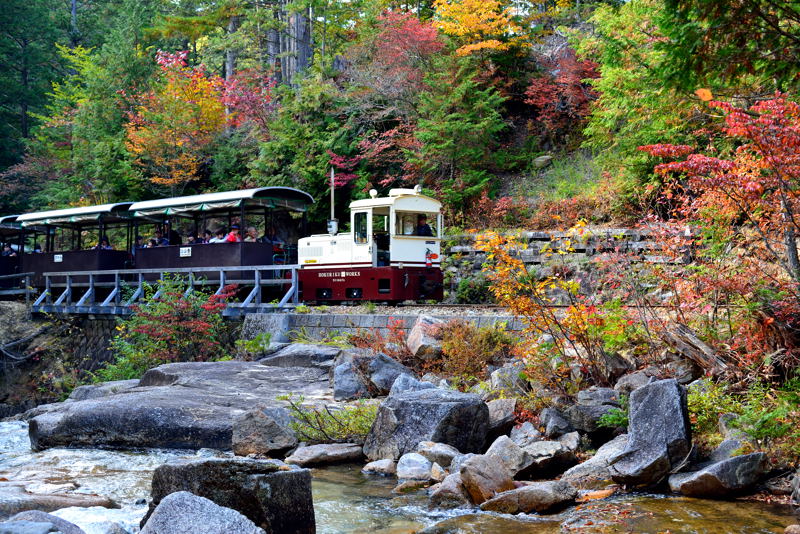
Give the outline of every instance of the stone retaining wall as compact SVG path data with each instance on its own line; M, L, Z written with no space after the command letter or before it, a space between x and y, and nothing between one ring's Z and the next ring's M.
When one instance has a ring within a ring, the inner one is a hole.
M418 314L410 315L401 312L395 315L373 314L321 314L317 313L276 315L277 314L250 314L246 316L242 337L250 340L256 335L263 332L273 333L273 340L277 341L280 333L301 330L310 338L318 339L334 333L345 334L354 334L361 330L376 330L385 336L390 332L390 322L401 323L402 329L408 333L419 316ZM521 320L509 316L499 315L477 315L473 316L438 314L431 315L442 320L463 319L481 327L505 322L507 330L514 331L522 330Z

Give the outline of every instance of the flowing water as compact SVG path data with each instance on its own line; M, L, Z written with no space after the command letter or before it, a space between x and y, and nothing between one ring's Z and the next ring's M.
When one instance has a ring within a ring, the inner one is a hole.
M544 534L565 532L708 533L781 533L785 526L800 521L790 508L747 502L722 502L651 495L622 495L583 505L552 516L529 516L523 519L463 511L439 512L427 510L427 499L421 494L399 496L392 493L394 479L363 476L358 465L345 465L313 470L314 481L313 488L317 525L319 534L409 534L423 531L427 534ZM41 452L32 452L29 447L26 424L19 422L0 422L0 480L25 481L30 492L46 492L66 483L79 486L73 491L108 496L122 506L117 511L100 508L66 508L53 513L82 527L89 534L103 534L109 522L116 522L131 533L138 532L138 522L145 513L152 471L159 465L171 459L216 453L212 451L197 452L154 450L128 452L84 449L51 449Z

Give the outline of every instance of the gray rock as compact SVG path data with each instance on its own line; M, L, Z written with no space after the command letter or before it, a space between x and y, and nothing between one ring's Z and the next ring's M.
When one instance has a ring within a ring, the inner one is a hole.
M460 468L466 461L475 456L478 456L474 453L468 453L466 454L459 454L458 456L454 457L449 468L450 472L453 473L460 472Z
M565 411L565 415L572 427L576 430L586 433L591 434L599 432L608 433L609 429L603 428L599 425L600 419L605 415L618 408L610 404L588 405L577 404L570 407Z
M461 453L453 446L442 443L437 443L429 441L423 441L418 444L417 448L417 452L433 463L437 463L445 468L449 468L454 458L461 456Z
M399 376L404 375L413 376L413 371L399 362L382 353L377 353L371 360L368 365L369 377L370 382L377 391L377 395L384 395L388 394L395 381Z
M733 438L725 439L725 440L712 451L709 457L711 462L719 462L733 457L737 451L743 447L743 443L737 439Z
M571 424L559 411L554 408L545 408L540 413L539 418L541 423L545 428L545 436L549 438L557 437L561 435L575 430Z
M332 368L335 359L339 356L342 351L340 348L328 345L304 344L291 344L259 360L264 365L276 367L314 367L329 370Z
M388 459L384 459L368 463L362 468L362 472L366 474L372 474L385 476L396 475L397 465L393 460Z
M436 385L433 384L426 381L420 381L409 375L404 374L399 376L391 386L389 396L394 396L411 391L419 391L429 389L436 389Z
M449 509L471 507L471 502L469 496L462 482L460 473L454 473L449 475L439 484L431 490L430 499L430 505L435 508Z
M105 397L111 395L136 387L139 383L139 379L133 379L131 380L124 380L108 382L97 384L79 386L75 388L65 402L71 402Z
M530 422L526 422L521 425L512 429L510 435L511 440L521 447L524 447L537 441L541 441L545 438L540 431Z
M175 461L162 465L154 471L152 483L152 501L148 514L152 513L167 496L173 493L187 491L210 500L221 506L234 509L268 532L281 533L314 534L315 522L311 490L311 475L308 470L290 466L276 460L259 460L240 458L202 458ZM143 524L148 523L148 517L144 517ZM151 530L154 534L161 531Z
M294 464L302 466L312 466L357 461L363 458L362 446L352 443L335 443L333 444L319 444L299 448L290 456L285 459L286 463Z
M570 451L575 453L580 447L580 435L577 431L565 434L556 439L557 441Z
M627 360L623 357L615 353L604 353L602 356L602 364L607 378L612 382L618 379L626 373L634 369L634 366Z
M0 534L41 534L58 533L59 531L57 527L51 523L47 522L19 521L15 521L13 522L6 522L0 523Z
M431 469L431 473L430 477L432 481L441 482L447 477L449 473L441 466L437 463L433 462Z
M37 510L31 510L17 514L9 519L9 521L26 521L52 524L62 534L85 534L81 528L74 524L54 515Z
M502 462L513 478L518 473L529 467L533 461L530 455L507 436L501 436L494 441L484 455L494 457L498 459Z
M615 390L611 388L606 388L593 386L585 390L579 391L576 396L577 403L584 406L599 406L608 405L616 407L619 407L619 393Z
M281 532L276 530L265 530L257 526L249 519L235 510L218 505L206 498L184 491L179 491L166 496L158 505L142 529L140 534L264 534Z
M691 360L685 359L677 361L673 361L666 364L665 369L666 375L675 378L678 383L682 385L686 385L703 376L703 370Z
M530 444L523 448L529 459L529 465L517 475L522 478L532 478L539 479L550 478L560 474L570 467L577 463L577 459L574 453L567 448L561 443L553 441L538 441Z
M538 157L533 160L534 167L538 169L543 169L549 166L552 162L554 156L548 155L543 155Z
M223 361L219 362L191 362L166 364L150 370L144 375L139 386L105 397L54 405L30 420L29 431L32 448L39 450L51 447L184 448L194 449L209 448L228 450L232 447L233 420L240 414L266 402L272 407L283 406L274 398L283 393L315 397L329 392L328 372L316 367L277 368L264 365L259 362Z
M488 407L478 396L450 390L434 389L425 389L391 395L381 404L375 421L364 445L364 453L371 460L387 458L397 459L405 453L415 451L420 441L431 441L449 444L464 452L477 452L482 449L488 425Z
M420 454L411 452L413 453L407 453L400 457L397 463L396 475L399 480L420 480L424 481L431 480L431 476L432 462Z
M755 484L765 474L767 466L766 454L758 452L746 455L733 457L713 464L698 471L675 474L669 477L670 488L673 492L692 497L715 498L720 498L741 493Z
M345 362L334 367L332 384L335 400L340 401L352 400L369 397L369 391L363 376L357 370L356 365L352 362Z
M509 472L501 461L497 458L484 455L477 455L464 462L460 469L462 483L472 502L478 505L492 498L499 493L513 489L515 485Z
M552 512L573 502L578 493L576 489L568 483L563 481L545 481L532 483L523 487L504 492L481 504L481 510L508 514L529 513L533 512L540 513Z
M651 485L662 481L674 467L682 463L687 457L691 449L691 429L688 417L685 391L673 378L654 382L636 390L631 394L629 404L629 439L625 450L612 460L611 473L615 482L628 485Z
M792 490L791 497L792 501L796 504L800 504L800 469L798 469L794 475L791 481L791 486Z
M492 390L504 392L511 394L523 394L530 390L529 383L520 376L523 371L525 366L521 361L506 365L493 371L490 375L490 384Z
M434 385L437 385L442 379L443 378L433 373L426 373L419 379L423 382L428 382Z
M581 487L592 487L601 482L608 481L612 478L609 469L610 462L624 450L627 445L628 439L627 433L617 437L600 447L592 458L567 470L561 477L561 480L570 482Z
M273 455L279 455L297 446L298 441L293 431L277 421L267 413L265 407L257 407L240 415L233 421L232 438L232 448L235 455L242 456L253 454L266 456ZM288 411L286 416L288 420Z
M613 387L620 394L628 395L633 391L649 383L651 379L644 371L639 371L622 376Z
M102 496L78 493L31 493L25 490L26 482L22 481L8 482L0 481L0 518L5 518L23 512L31 510L38 510L44 512L49 512L63 508L72 507L88 507L97 506L109 508L120 508L113 500Z
M497 399L486 403L489 410L489 419L488 438L492 440L511 431L514 426L516 419L515 409L516 407L516 399Z
M406 343L412 353L416 358L424 361L428 361L439 358L442 354L441 341L432 336L429 332L435 327L445 323L442 320L428 316L422 315L416 321L409 333Z

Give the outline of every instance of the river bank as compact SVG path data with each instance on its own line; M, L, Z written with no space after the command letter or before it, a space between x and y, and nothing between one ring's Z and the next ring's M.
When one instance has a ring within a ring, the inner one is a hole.
M312 470L314 503L318 534L408 534L419 532L442 534L468 533L499 534L513 528L516 534L544 534L564 532L579 528L581 532L604 532L613 531L693 533L730 532L745 534L779 533L796 518L791 507L739 501L725 502L641 494L621 495L549 516L530 517L523 521L491 513L475 513L467 510L435 511L428 509L425 494L398 495L391 492L396 483L391 478L363 475L360 464L346 464ZM153 469L167 461L217 453L213 451L151 450L121 451L52 448L41 452L30 451L26 422L0 422L0 477L9 481L24 480L41 483L40 489L55 485L77 483L79 492L100 494L112 498L120 505L120 509L92 508L65 508L52 513L76 524L88 534L107 534L113 522L132 534L146 511Z

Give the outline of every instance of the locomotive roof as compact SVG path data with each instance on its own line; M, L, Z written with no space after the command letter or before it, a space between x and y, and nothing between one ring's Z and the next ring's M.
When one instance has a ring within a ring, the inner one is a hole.
M397 209L404 209L414 211L421 211L438 212L441 208L441 202L433 198L418 193L413 189L391 189L387 197L375 197L367 199L353 201L350 205L350 209L393 206Z
M136 217L143 217L157 215L180 215L231 209L240 207L243 203L247 206L262 206L266 208L284 208L294 211L305 211L308 205L314 202L313 198L307 193L297 189L286 187L264 187L242 190L221 192L136 202L130 208Z
M129 218L128 210L132 203L127 202L91 206L36 212L18 216L16 221L24 227L36 225L63 225L70 226L97 221L101 219L105 222L117 222Z

